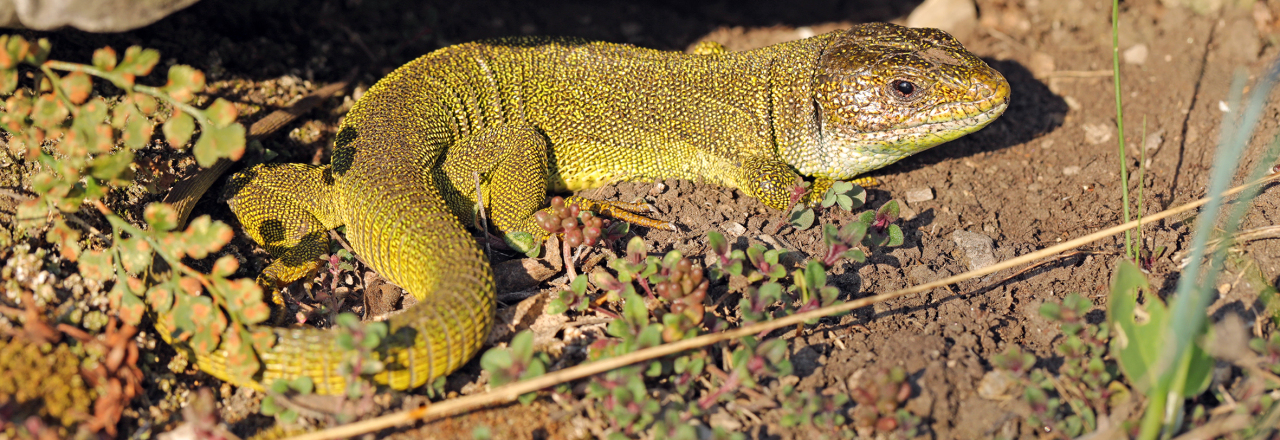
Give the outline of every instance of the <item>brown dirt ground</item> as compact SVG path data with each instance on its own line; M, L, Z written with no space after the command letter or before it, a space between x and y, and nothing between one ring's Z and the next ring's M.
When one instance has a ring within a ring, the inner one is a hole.
M979 0L981 26L962 42L1010 79L1014 97L1005 115L983 131L918 155L875 173L884 184L870 191L873 208L918 189L931 189L934 199L904 204L906 244L860 264L836 268L831 280L851 299L919 284L967 271L969 259L951 237L960 230L991 237L997 260L1012 258L1121 221L1111 76L1088 73L1111 69L1109 3L1101 0L1033 1ZM554 5L501 1L445 2L390 2L366 0L269 1L250 6L207 0L149 27L120 35L51 33L59 59L86 60L93 47L140 44L162 50L162 64L188 63L208 73L215 94L244 104L250 120L356 68L363 88L403 62L441 46L480 38L521 34L571 35L680 51L705 37L738 49L796 37L802 26L821 31L851 22L902 20L917 2L762 2L746 5L725 1L702 4L660 0L608 6L587 1ZM1031 350L1045 367L1054 368L1059 330L1036 313L1041 303L1077 291L1095 300L1094 322L1100 321L1119 240L1110 239L1017 276L1008 271L822 321L791 341L801 389L838 388L859 369L900 365L910 374L914 392L906 407L929 422L927 437L943 439L1032 434L1018 424L1015 406L982 399L974 392L992 357L1012 344ZM1277 21L1260 21L1258 9L1230 9L1202 16L1152 0L1137 0L1122 5L1121 51L1142 43L1150 50L1144 64L1122 64L1130 165L1135 165L1145 117L1149 162L1143 186L1148 214L1203 196L1229 85L1237 70L1255 73L1277 54ZM810 255L821 251L818 233L784 228L769 242L760 239L782 216L735 191L692 182L669 181L655 200L662 217L679 225L680 231L640 230L652 250L705 251L705 231L741 224L747 232L729 238L739 245L775 242ZM530 406L504 406L408 429L405 437L470 438L474 426L492 426L496 438L567 438L582 432L570 422L574 414L545 399ZM331 101L266 144L289 160L322 163L340 113L351 104L351 98ZM1185 218L1146 228L1144 246L1170 248L1152 269L1158 285L1170 292L1178 269L1169 256L1189 246ZM1240 247L1273 283L1280 274L1280 240L1246 242ZM1240 312L1251 324L1260 309L1252 287L1241 284L1222 294L1213 307ZM1258 199L1243 228L1275 225L1280 218L1280 193L1272 187ZM1248 156L1253 159L1277 132L1278 110L1272 103ZM750 429L752 438L804 438L775 426L777 415L761 414L768 423ZM652 191L654 184L625 184L593 194L626 200ZM233 398L230 387L222 386L229 416L256 411L256 399ZM176 413L138 408L156 432L172 427ZM474 361L451 379L449 390L463 390L480 372ZM261 268L263 254L245 240L235 247L257 262L241 269L246 276ZM232 222L226 209L207 198L198 211ZM192 170L191 159L165 156L186 173ZM262 419L257 415L236 427L243 434ZM1280 3L1270 0L1271 16L1280 16ZM165 400L163 391L150 390L151 401ZM837 214L826 221L842 222L851 216ZM198 375L187 387L209 380Z

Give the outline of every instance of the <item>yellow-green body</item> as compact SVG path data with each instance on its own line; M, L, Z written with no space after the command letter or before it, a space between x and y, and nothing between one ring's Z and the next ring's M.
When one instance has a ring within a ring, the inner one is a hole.
M391 336L375 352L387 368L374 378L395 388L416 387L457 369L478 351L493 321L494 289L489 263L468 231L478 188L493 227L517 247L527 247L545 237L532 215L546 206L547 191L577 190L628 180L683 178L735 187L775 208L784 208L801 174L814 177L820 189L834 180L847 179L983 127L1003 111L1009 92L1006 81L943 32L874 24L751 51L732 53L712 48L689 54L567 39L518 38L471 43L444 48L401 67L369 89L350 111L336 138L331 165L266 164L235 175L225 197L248 234L278 257L259 280L268 286L297 279L317 267L316 258L327 249L327 230L343 225L352 248L377 272L418 297L419 304L390 319ZM345 382L337 368L344 355L336 344L336 331L277 329L274 349L259 351L264 369L251 385L311 375L320 393L342 392ZM228 381L222 354L196 359L203 370Z

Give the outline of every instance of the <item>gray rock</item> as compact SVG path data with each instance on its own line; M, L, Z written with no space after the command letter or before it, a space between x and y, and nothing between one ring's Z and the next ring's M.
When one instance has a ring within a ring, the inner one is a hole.
M969 266L970 270L977 270L995 264L997 261L994 255L994 247L993 240L989 237L982 234L966 231L955 231L952 236L953 240L964 252L969 262Z
M28 28L38 30L51 30L67 26L91 32L120 32L148 25L172 13L194 4L197 0L0 0L0 27L15 28Z

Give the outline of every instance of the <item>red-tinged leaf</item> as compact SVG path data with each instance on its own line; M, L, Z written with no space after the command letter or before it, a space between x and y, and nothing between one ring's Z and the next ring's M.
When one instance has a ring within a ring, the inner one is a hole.
M63 220L59 219L54 222L54 226L46 233L46 241L58 244L62 257L72 262L76 262L80 254L81 249L79 244L80 232L69 227Z
M16 67L18 63L22 61L28 56L31 44L20 36L12 36L5 42L4 53L5 59L0 60L0 67L7 68L12 68Z
M136 277L130 276L124 280L128 291L135 296L142 296L146 289L146 284L140 279Z
M221 128L226 126L234 122L238 116L238 111L232 103L222 98L217 98L205 111L206 115L216 127Z
M198 297L190 297L189 310L193 324L197 326L194 330L194 335L188 344L198 353L205 354L210 353L218 347L220 337L226 328L227 324L225 316L213 306L209 297L202 296Z
M30 230L44 225L50 210L48 204L39 199L29 199L18 204L15 216L15 222L20 229Z
M212 221L209 216L205 215L199 217L192 221L184 233L184 241L187 245L186 250L187 254L197 259L205 258L208 254L220 249L234 237L234 232L225 223Z
M221 277L228 277L235 273L239 266L238 260L233 255L225 255L216 260L210 274Z
M105 281L114 277L113 261L112 254L106 251L94 250L90 250L82 253L78 262L80 274L85 278L100 281Z
M120 317L124 322L130 325L139 325L146 310L146 305L141 299L134 295L122 295L120 307L117 310Z
M130 75L141 76L145 76L150 74L152 68L156 65L159 60L159 52L153 49L143 49L138 46L132 46L127 48L123 59L116 67L116 71ZM129 82L132 83L133 78L128 78Z
M203 73L187 65L175 65L170 67L168 75L168 81L163 89L171 97L179 102L186 103L191 101L196 93L203 91L205 84L205 78Z
M186 145L194 131L195 127L195 120L188 114L184 113L176 109L174 115L162 125L162 131L171 147L176 148L180 148Z
M243 309L240 313L241 320L247 324L257 324L266 321L270 316L271 311L269 307L266 303L260 301L256 304L250 306Z
M53 94L46 93L36 99L30 117L35 125L46 129L59 127L65 121L69 114L68 109L59 102Z
M186 277L184 276L177 281L184 292L192 296L199 296L203 291L203 286L199 279L192 277Z
M268 328L258 328L250 332L250 339L255 350L260 351L258 352L268 351L275 346L277 339L276 334Z
M110 46L96 49L92 57L92 65L96 68L108 72L112 71L117 66L117 53Z
M159 247L156 251L163 253L168 256L175 259L180 259L185 257L185 242L183 241L181 233L171 233L169 234L162 234L158 241Z
M148 267L151 261L151 246L144 240L140 238L127 238L121 240L118 245L122 266L131 274L136 274L140 273Z
M12 69L17 66L17 62L20 57L15 57L14 55L9 49L14 42L14 40L19 40L23 38L20 36L16 36L4 35L0 37L0 69Z
M73 103L78 105L84 103L89 97L92 91L92 83L91 79L87 74L77 71L64 76L61 82L61 86L68 99Z
M133 96L133 100L138 110L148 116L154 116L159 108L157 100L151 96L139 93L134 95Z
M234 379L247 382L251 380L257 374L261 364L253 348L252 339L254 335L239 326L234 326L225 333L223 346L226 350L226 373Z
M0 95L7 95L13 93L17 86L19 81L17 69L11 68L0 68ZM1 50L0 54L4 54Z
M228 158L232 160L237 160L244 154L245 148L244 126L237 124L233 124L222 128L210 128L201 134L193 149L198 164L204 167L210 167L220 158Z
M180 327L183 318L177 312L176 304L172 313L165 313L157 314L157 320L159 324L167 328L169 332L168 337L174 341L183 342L190 338L192 333L188 328Z
M134 150L140 149L146 146L151 139L154 132L154 124L148 119L138 114L136 118L131 118L128 122L122 135L122 139L127 147Z
M173 291L166 286L161 285L157 285L148 290L146 294L147 302L156 313L166 313L173 305L175 296Z
M178 215L176 211L170 204L156 202L148 204L144 210L144 220L150 225L153 230L165 232L169 231L177 227Z

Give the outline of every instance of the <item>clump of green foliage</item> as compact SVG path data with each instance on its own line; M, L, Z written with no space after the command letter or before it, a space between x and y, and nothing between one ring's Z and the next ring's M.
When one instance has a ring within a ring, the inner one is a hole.
M674 250L661 255L649 255L643 240L633 236L622 253L585 276L577 276L566 289L554 294L548 307L549 313L596 313L612 318L606 328L606 337L587 346L587 360L599 360L730 328L838 304L840 291L828 283L826 271L845 260L865 261L864 247L894 246L902 243L895 202L875 212L868 212L841 228L825 224L822 230L826 251L816 259L792 267L782 261L785 251L756 245L734 250L719 232L709 232L707 259L690 257ZM583 398L590 403L592 417L606 421L607 429L596 434L610 439L649 435L666 438L693 439L709 434L715 438L742 438L742 434L708 426L707 418L746 393L759 393L772 383L793 373L786 339L761 334L607 372L588 381ZM836 427L852 436L847 414L853 400L849 395L829 396L796 392L789 386L781 386L788 427ZM522 332L505 348L495 348L484 355L481 363L498 385L542 373L548 360L533 353L532 336ZM708 290L713 283L722 283L737 277L738 309L727 309L728 316L718 318L708 303ZM542 214L539 222L549 229L554 219L562 228L551 232L566 234L577 224L587 225L587 235L598 236L589 223L599 217L586 216L587 222L578 222L585 212L553 203L552 211L563 215ZM851 184L831 193L827 205L855 206ZM908 416L902 418L901 426L915 426ZM897 420L897 404L887 417ZM900 376L894 387L904 385L905 375ZM522 396L521 401L531 401L533 394ZM710 267L704 267L697 261L709 261Z

